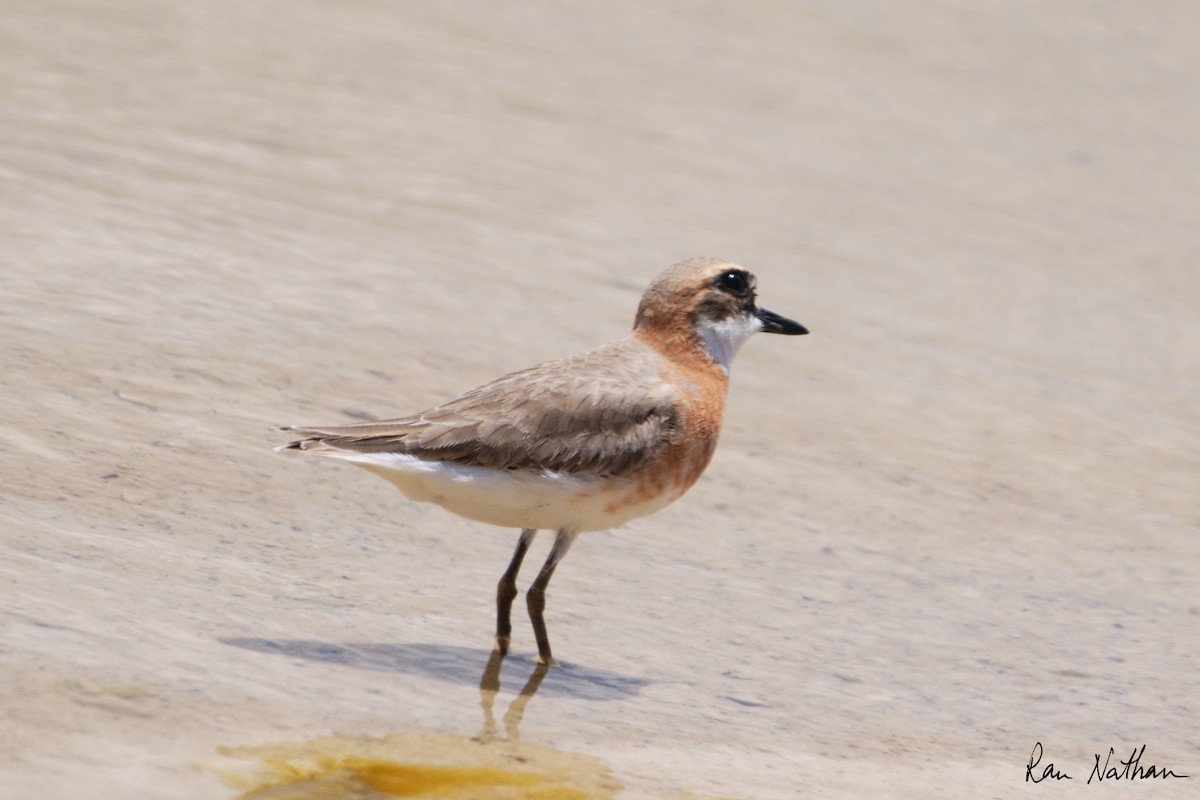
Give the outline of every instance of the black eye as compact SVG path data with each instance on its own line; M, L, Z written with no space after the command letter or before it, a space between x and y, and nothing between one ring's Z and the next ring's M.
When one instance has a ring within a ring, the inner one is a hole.
M731 271L721 274L716 282L719 287L735 295L741 295L746 293L748 289L748 285L744 275L736 271Z

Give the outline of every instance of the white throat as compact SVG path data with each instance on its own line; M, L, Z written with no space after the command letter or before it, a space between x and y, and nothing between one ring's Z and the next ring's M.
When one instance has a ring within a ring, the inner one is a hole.
M710 357L729 374L733 358L744 342L752 335L762 329L762 322L755 315L730 317L717 321L704 320L697 322L696 329Z

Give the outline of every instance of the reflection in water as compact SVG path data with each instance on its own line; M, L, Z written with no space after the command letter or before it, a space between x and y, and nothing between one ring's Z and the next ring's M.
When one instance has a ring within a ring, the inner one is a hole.
M591 700L610 700L633 696L647 681L575 666L551 667L537 663L502 718L505 734L501 737L494 713L505 656L492 650L480 677L477 673L480 650L430 645L333 644L321 642L223 638L224 643L245 649L336 663L354 667L418 674L452 681L478 683L483 720L481 732L473 738L451 735L395 733L384 737L331 736L309 741L219 749L223 755L253 762L252 772L226 773L225 780L242 791L237 800L387 800L391 798L537 798L541 800L611 800L622 789L599 759L520 741L519 726L528 704L539 689Z
M493 650L480 681L480 701L484 716L483 727L478 737L484 741L497 738L498 732L494 716L494 705L496 696L500 689L500 672L505 656L498 650ZM507 738L514 742L519 740L519 726L527 704L539 688L551 665L539 662L515 699L513 700L503 718Z

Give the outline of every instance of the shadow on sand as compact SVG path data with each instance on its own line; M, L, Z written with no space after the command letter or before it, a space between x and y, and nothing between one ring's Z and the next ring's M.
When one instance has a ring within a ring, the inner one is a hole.
M421 676L498 691L501 661L491 652L483 649L432 644L333 643L320 641L249 638L219 638L223 644L257 652L316 661L363 669ZM535 691L545 696L564 696L593 701L611 701L631 698L652 681L566 662L546 671L529 658L517 655L503 660L512 676L525 682L524 695L532 682Z

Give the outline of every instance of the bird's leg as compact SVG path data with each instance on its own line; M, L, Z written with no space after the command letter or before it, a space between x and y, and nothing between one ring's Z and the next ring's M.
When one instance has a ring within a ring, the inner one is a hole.
M527 606L534 630L539 652L538 662L548 665L554 664L543 614L545 607L545 591L557 565L567 553L579 532L563 529L557 532L555 541L548 557L541 570L527 592Z
M522 530L519 540L511 561L497 586L497 625L494 649L502 656L507 653L511 634L511 609L513 601L518 594L516 579L526 553L537 531L529 528Z

